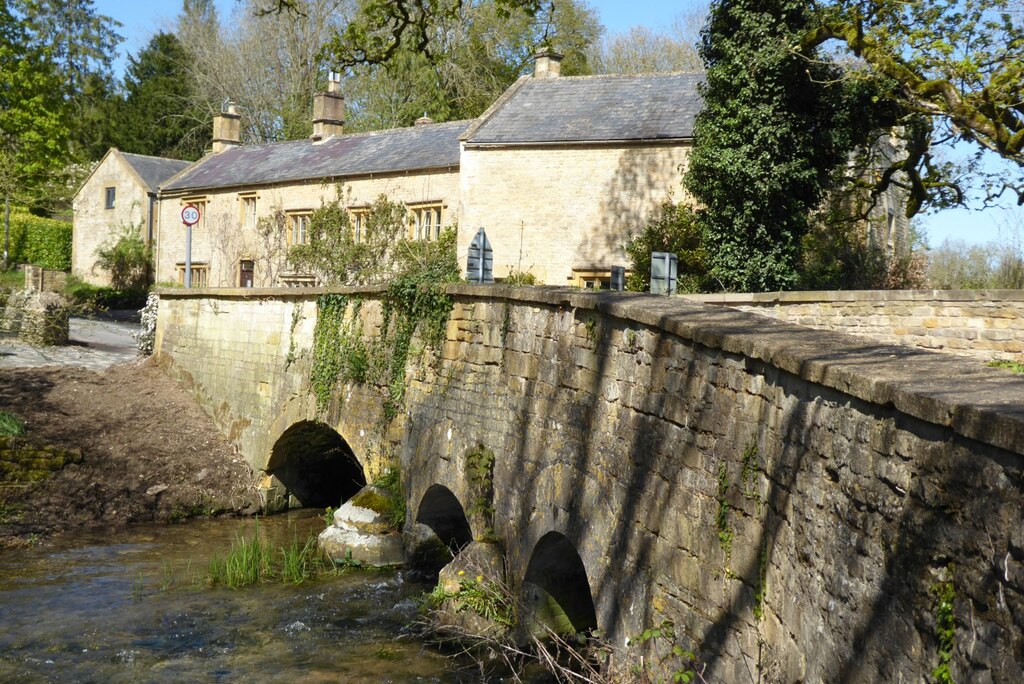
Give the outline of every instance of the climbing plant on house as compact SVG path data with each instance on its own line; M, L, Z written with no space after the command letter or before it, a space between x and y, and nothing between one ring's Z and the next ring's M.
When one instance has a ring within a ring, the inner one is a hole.
M325 205L315 212L310 223L310 244L294 247L288 257L294 268L314 273L328 284L386 284L382 297L382 324L377 339L366 339L359 319L362 300L358 295L326 294L318 298L318 318L314 336L311 379L320 411L328 410L336 382L374 383L384 388L383 412L386 419L394 418L404 397L406 381L405 371L416 335L429 348L437 348L443 339L452 302L442 287L459 279L455 229L445 229L437 241L416 241L399 238L405 228L406 214L404 206L381 195L360 219L358 235L347 210L338 202Z

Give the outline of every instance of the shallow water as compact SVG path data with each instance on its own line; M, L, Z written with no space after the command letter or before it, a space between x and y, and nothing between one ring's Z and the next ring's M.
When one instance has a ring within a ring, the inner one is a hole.
M0 550L0 682L111 682L441 682L460 681L449 660L406 633L406 626L417 617L415 598L428 587L399 572L355 571L298 585L270 583L236 590L206 587L203 580L211 555L224 555L237 535L252 536L253 520L194 521L187 524L79 531L26 550ZM323 518L301 512L259 520L260 531L277 549L322 529Z

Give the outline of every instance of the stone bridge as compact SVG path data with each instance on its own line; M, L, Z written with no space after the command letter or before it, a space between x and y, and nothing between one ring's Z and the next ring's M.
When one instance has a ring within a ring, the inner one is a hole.
M597 627L623 649L644 629L672 620L681 646L696 651L708 681L854 682L927 680L947 649L956 681L1024 682L1024 378L971 360L881 344L682 300L557 289L450 286L452 305L443 341L432 348L413 336L403 384L353 351L352 339L375 343L385 319L380 290L175 290L161 293L156 356L169 372L186 383L253 466L264 471L268 507L335 505L392 463L400 463L409 520L425 523L457 549L475 538L495 537L503 543L508 579L516 590L539 586L559 603L577 628ZM347 347L317 328L319 301L343 305ZM480 480L469 460L483 451L494 454L488 501L480 502ZM324 368L332 363L365 382L339 381L325 393Z

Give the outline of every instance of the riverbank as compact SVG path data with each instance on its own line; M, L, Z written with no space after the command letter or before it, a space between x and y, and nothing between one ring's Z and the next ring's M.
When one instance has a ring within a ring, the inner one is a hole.
M83 526L175 521L199 516L256 513L260 507L252 470L222 437L190 395L147 360L111 366L101 372L71 366L0 370L0 410L16 414L26 423L24 441L33 446L82 451L81 463L71 463L38 483L0 483L0 547L28 545L50 534Z

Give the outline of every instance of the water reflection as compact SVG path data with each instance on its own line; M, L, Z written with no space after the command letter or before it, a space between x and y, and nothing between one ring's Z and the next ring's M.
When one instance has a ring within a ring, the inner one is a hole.
M0 553L0 681L121 682L229 682L445 682L459 679L441 656L412 638L398 638L416 615L415 597L427 587L407 580L400 572L355 572L300 585L266 584L239 590L206 588L202 580L211 555L224 554L238 534L252 535L253 521L216 520L169 526L144 526L115 530L91 530L46 542L42 547ZM276 549L321 529L323 520L302 511L260 520L260 531Z

